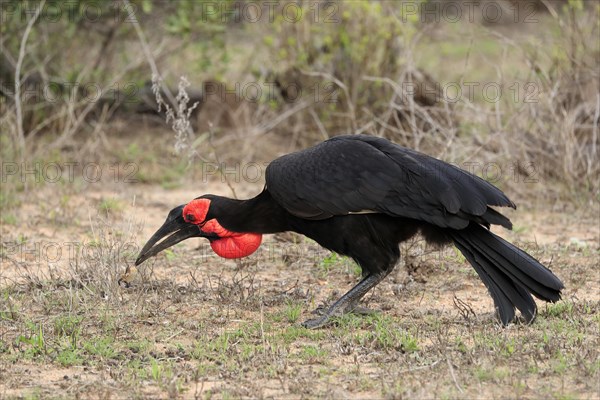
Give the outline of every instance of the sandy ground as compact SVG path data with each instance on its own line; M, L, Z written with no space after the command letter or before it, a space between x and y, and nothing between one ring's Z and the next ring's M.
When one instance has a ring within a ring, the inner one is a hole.
M376 337L358 346L341 334L325 329L319 338L298 338L285 348L285 356L263 357L262 363L247 370L226 373L217 366L201 379L191 380L190 370L216 361L173 357L180 378L128 380L122 362L103 359L66 367L51 357L29 358L22 356L14 340L25 331L26 320L48 322L65 311L55 313L40 305L44 302L32 294L29 310L21 310L23 317L15 321L5 318L0 325L0 338L8 350L0 353L0 397L61 395L108 398L145 397L237 397L292 398L320 396L338 398L467 397L503 396L505 391L518 386L525 398L539 398L554 392L575 398L592 398L598 395L598 386L591 381L563 381L559 370L524 375L517 386L509 368L489 354L482 356L487 362L471 371L477 360L465 361L459 356L455 365L440 355L440 335L450 342L462 335L465 346L481 351L477 335L464 335L463 328L495 333L504 340L525 340L547 328L521 326L504 331L495 326L491 299L471 268L450 249L438 252L418 246L403 245L404 259L391 275L365 298L368 305L379 309L401 327L418 336L419 352L410 354L398 347L395 351L377 349ZM187 328L210 321L209 337L247 327L281 312L285 305L279 298L296 299L302 304L299 321L310 318L310 309L331 301L348 289L357 279L343 260L335 261L339 266L326 273L318 268L330 254L312 243L295 243L286 235L267 237L261 249L244 264L218 259L200 239L189 240L176 248L173 260L161 256L146 264L149 276L133 282L134 289L118 288L123 313L121 321L133 331L123 335L151 341L157 354L170 354L172 344L195 346L199 331ZM145 185L91 185L87 190L67 195L51 185L33 193L15 210L19 225L2 225L3 255L0 276L6 297L31 290L32 275L43 281L54 281L73 273L73 263L81 257L68 252L74 243L94 249L93 243L118 237L114 242L130 244L132 255L111 265L113 281L124 272L141 246L163 222L170 209L204 193L230 195L228 187L219 181L184 189L167 189ZM494 230L509 240L520 244L552 269L567 283L563 298L577 307L591 305L593 314L584 317L597 320L600 291L598 207L561 207L532 202L509 214L515 225L515 232ZM147 294L148 302L165 300L163 315L145 316L125 312L140 294L136 288L156 286L158 291ZM168 285L188 290L197 279L201 291L211 287L214 292L188 305L178 306ZM261 191L260 184L235 187L239 197L249 197ZM281 357L290 364L269 377L263 370L270 362L281 362ZM267 327L266 337L290 326L295 324L283 320ZM306 347L326 348L328 356L304 357ZM111 198L117 203L108 214L97 205ZM469 382L491 368L499 377ZM446 324L445 332L420 326L420 320L435 325ZM102 330L91 323L86 336L102 335ZM159 332L175 323L182 328L169 330L170 336ZM593 354L581 357L598 363L597 346ZM597 336L593 346L598 345L597 331L585 333L586 340ZM375 329L369 325L360 327L362 336ZM227 301L226 296L243 297L235 301ZM130 361L140 357L132 353L126 359ZM572 366L571 378L580 373ZM424 383L429 374L437 378ZM242 291L233 291L238 283ZM462 322L464 313L470 321ZM523 350L522 357L531 357ZM22 247L14 250L20 240Z

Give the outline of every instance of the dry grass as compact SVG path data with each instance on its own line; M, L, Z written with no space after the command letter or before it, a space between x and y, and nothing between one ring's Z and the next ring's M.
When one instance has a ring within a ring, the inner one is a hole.
M212 255L203 241L180 246L145 265L129 288L117 286L117 280L132 257L127 244L140 242L138 228L128 222L128 216L140 208L125 206L109 220L85 220L83 208L75 212L85 231L93 228L95 252L78 263L60 268L64 275L43 274L44 262L26 272L22 267L37 265L31 259L14 266L4 255L0 304L0 392L4 396L48 397L60 392L72 398L94 391L108 397L247 397L466 398L490 398L508 395L529 398L592 398L598 394L600 303L598 274L591 274L600 251L597 228L586 213L574 212L569 220L578 222L553 237L564 215L550 212L541 223L534 215L520 215L527 222L517 236L524 240L542 234L537 244L520 243L566 281L565 299L554 305L542 305L535 324L499 328L492 310L492 303L474 271L452 249L433 253L413 243L402 247L404 258L397 270L366 299L368 306L383 310L376 317L345 317L327 329L312 331L297 326L321 303L331 301L358 278L356 268L347 261L330 255L312 242L293 236L271 237L256 254L240 263L225 262ZM147 192L139 207L156 214L152 223L160 222L162 205L150 205L165 194ZM63 235L78 228L76 223L57 228ZM141 232L145 238L155 227L149 225ZM126 197L142 188L129 187ZM38 227L42 231L53 222L45 222Z
M598 153L598 10L572 8L539 15L538 24L501 27L472 24L404 24L393 3L340 3L346 28L303 20L296 24L256 24L229 27L229 69L193 69L199 53L192 40L162 38L157 21L140 19L160 71L169 77L187 76L194 87L272 82L317 88L334 102L316 101L313 91L291 101L289 92L278 90L274 98L255 102L220 94L205 99L194 116L184 113L186 149L195 159L173 155L173 137L160 116L119 116L120 104L85 102L85 93L71 91L52 104L22 103L24 145L13 97L4 100L0 154L7 163L25 153L29 165L74 162L74 179L35 182L34 175L4 175L0 195L0 398L86 397L92 392L103 398L137 397L174 398L505 398L597 399L600 364L600 279L597 268L600 245L598 226ZM206 243L190 241L167 251L133 274L131 263L139 248L172 207L204 192L249 196L261 189L261 179L249 181L241 169L349 130L379 135L468 167L468 162L477 162L474 172L485 176L484 166L501 165L503 173L494 181L525 209L512 216L516 231L505 235L551 267L567 284L563 302L542 306L536 323L500 329L494 317L490 298L471 267L454 250L432 251L416 241L402 246L403 259L395 272L365 299L383 313L369 318L345 317L327 329L312 332L297 326L319 305L330 302L357 281L357 266L293 234L271 236L256 255L237 263L214 257ZM94 24L86 37L102 36L94 62L73 71L76 82L98 81L106 89L147 62L133 29L124 29L119 18L104 31ZM437 84L470 82L521 85L517 102L511 95L490 103L480 94L454 103L444 102ZM34 62L39 52L36 30L55 38L59 27L38 24L24 51L25 76L49 80L45 64ZM85 167L95 162L104 173L97 183L85 178ZM64 254L56 260L38 247L55 244ZM67 70L75 54L67 54L51 71ZM535 102L523 101L525 83L533 83ZM129 266L130 288L118 284ZM130 62L123 66L114 54L128 54ZM29 20L13 28L20 38ZM404 90L410 81L418 87L413 95ZM224 49L205 49L211 56Z

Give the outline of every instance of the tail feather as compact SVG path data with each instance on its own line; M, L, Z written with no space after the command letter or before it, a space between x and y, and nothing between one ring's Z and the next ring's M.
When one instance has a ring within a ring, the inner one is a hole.
M529 323L535 318L537 308L531 294L543 300L554 302L560 300L560 291L564 287L561 281L549 270L528 254L477 224L470 224L467 228L460 230L453 230L450 234L455 244L474 268L488 289L498 311L501 322L505 325L515 318L515 306Z
M498 237L490 232L486 235L481 235L478 239L481 250L487 256L492 259L495 265L500 268L503 272L511 277L513 281L521 282L531 293L541 300L554 302L560 300L560 291L563 287L562 282L545 267L532 257L522 250ZM498 243L503 244L498 247Z
M496 305L502 323L506 325L514 319L515 315L515 307L520 310L527 322L532 321L535 317L537 310L536 304L530 294L516 281L488 261L486 254L472 248L467 248L456 243L467 259L474 267L480 277L489 290Z

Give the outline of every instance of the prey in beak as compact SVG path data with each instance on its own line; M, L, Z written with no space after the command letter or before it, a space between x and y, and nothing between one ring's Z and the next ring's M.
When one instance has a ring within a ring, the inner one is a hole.
M166 220L162 226L157 230L144 246L135 262L136 267L149 258L174 245L186 239L194 237L204 237L210 239L216 238L216 235L209 233L204 233L199 225L186 222L183 217L183 210L186 205L181 205L170 211Z

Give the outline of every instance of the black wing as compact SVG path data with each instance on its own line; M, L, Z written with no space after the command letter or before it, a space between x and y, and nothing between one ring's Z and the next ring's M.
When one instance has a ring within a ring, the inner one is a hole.
M440 160L400 146L382 138L364 135L345 135L332 138L312 148L283 156L273 161L266 170L266 180L267 188L275 200L293 215L308 219L323 219L338 215L362 212L377 212L425 221L441 227L465 228L471 219L485 225L500 224L510 229L512 225L508 219L488 206L515 206L498 188L480 178Z

